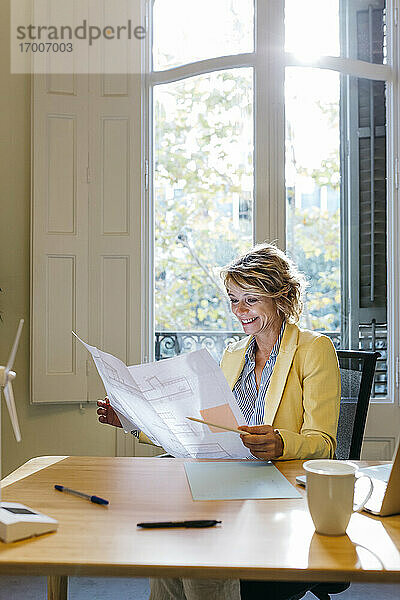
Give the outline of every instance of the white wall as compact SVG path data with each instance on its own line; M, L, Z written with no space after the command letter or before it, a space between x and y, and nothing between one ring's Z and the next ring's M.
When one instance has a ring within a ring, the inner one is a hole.
M3 291L0 295L0 310L3 314L3 320L0 324L0 363L5 364L20 316L26 320L15 365L17 375L14 390L23 440L19 445L14 440L7 412L3 406L1 434L3 464L2 475L6 474L33 456L46 455L116 455L116 429L97 423L95 406L91 405L81 411L78 406L30 406L29 401L29 278L30 196L30 76L10 74L9 45L10 0L0 0L0 72L1 78L0 111L0 287Z

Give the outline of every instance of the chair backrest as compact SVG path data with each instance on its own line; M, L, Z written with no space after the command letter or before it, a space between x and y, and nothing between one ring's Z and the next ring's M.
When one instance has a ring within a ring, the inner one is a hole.
M356 460L360 459L361 449L371 391L374 377L376 361L380 356L379 352L343 350L337 350L341 379L341 399L337 438L336 458L343 460L350 459Z

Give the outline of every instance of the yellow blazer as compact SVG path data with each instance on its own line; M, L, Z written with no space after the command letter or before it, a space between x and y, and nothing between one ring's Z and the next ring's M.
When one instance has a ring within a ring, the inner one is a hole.
M330 339L319 333L300 329L297 325L287 323L283 334L279 351L266 395L264 417L264 422L279 430L284 443L284 450L280 460L316 458L333 458L336 446L336 436L340 403L340 376L336 352ZM253 338L250 336L228 346L222 357L221 367L232 390L244 367L246 350Z

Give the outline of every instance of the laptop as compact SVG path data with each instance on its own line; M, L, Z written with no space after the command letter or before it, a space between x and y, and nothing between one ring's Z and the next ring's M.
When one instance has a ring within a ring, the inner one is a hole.
M361 468L360 471L371 478L373 482L373 493L363 509L364 510L378 516L387 516L400 513L400 443L399 441L393 463ZM306 482L306 476L298 476L295 481L303 486Z

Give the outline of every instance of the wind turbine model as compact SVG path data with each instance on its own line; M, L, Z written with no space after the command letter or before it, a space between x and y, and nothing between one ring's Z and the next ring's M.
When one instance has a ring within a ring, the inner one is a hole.
M0 507L0 539L6 542L11 542L22 539L56 530L58 526L57 521L43 514L35 512L26 506L19 503L11 502L1 502ZM1 403L1 392L3 390L8 410L17 442L21 442L21 437L14 399L12 384L12 380L16 377L16 373L12 370L24 322L21 318L8 362L6 367L0 365L0 405ZM1 466L1 450L0 452L0 468Z

